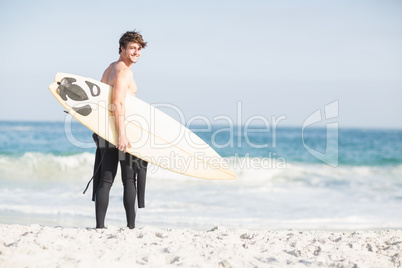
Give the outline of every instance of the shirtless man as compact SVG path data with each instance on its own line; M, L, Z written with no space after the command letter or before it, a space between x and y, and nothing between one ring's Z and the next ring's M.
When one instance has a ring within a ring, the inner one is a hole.
M100 149L102 157L100 172L100 178L99 185L94 186L95 205L96 215L96 228L105 228L104 222L109 200L109 193L117 171L118 162L120 161L124 190L123 199L126 212L127 222L127 226L131 229L135 227L135 199L136 193L135 178L139 170L133 166L133 158L130 154L126 153L130 145L127 139L124 119L126 111L125 106L125 101L127 94L135 95L137 91L137 87L130 69L133 64L137 62L141 54L141 50L146 47L146 43L138 32L132 31L124 33L119 42L119 52L120 56L118 61L111 63L104 73L102 77L101 81L113 87L113 113L118 137L116 147L99 137L96 138L99 139L98 144L103 144ZM137 158L134 161L142 161ZM145 186L145 177L144 179L144 188Z

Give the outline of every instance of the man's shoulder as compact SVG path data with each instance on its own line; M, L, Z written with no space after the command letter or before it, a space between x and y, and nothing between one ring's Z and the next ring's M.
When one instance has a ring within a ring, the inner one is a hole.
M111 71L109 70L115 69L116 63L118 62L112 62L106 69L106 71Z
M129 69L124 62L119 60L120 61L117 61L111 64L114 64L114 66L116 69L123 70Z
M108 77L111 75L112 71L116 70L115 69L115 66L116 62L114 62L110 64L105 70L103 74L103 78Z
M122 62L117 62L114 67L116 71L119 75L127 77L128 76L132 76L133 74L130 68L129 68Z

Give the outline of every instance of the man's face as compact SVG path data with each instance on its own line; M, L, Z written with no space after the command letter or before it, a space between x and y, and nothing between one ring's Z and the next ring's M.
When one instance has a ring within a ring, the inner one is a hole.
M122 48L122 52L125 58L127 58L130 62L135 63L137 62L141 54L141 51L142 47L137 43L133 42L129 42L126 48Z

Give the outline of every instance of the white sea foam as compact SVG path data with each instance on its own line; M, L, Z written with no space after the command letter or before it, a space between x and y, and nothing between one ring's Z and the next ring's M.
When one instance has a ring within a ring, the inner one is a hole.
M85 153L67 156L59 156L50 154L26 152L22 157L6 156L0 156L0 180L22 180L33 181L31 180L47 181L86 180L87 178L92 176L92 170L94 159L94 154L89 153Z
M269 184L274 185L295 184L307 186L327 186L324 184L339 183L370 183L381 182L382 184L393 183L399 183L402 176L402 165L394 166L340 166L334 168L324 164L288 163L278 165L278 160L274 159L260 158L229 158L232 167L237 175L236 183L251 185L265 185ZM92 177L94 161L94 154L90 153L85 153L63 156L45 153L34 153L28 152L23 155L17 157L4 155L0 156L0 181L4 180L31 181L54 181L58 182L67 181L86 181ZM184 183L197 180L194 178L172 172L153 165L149 165L148 170L148 177L154 180L183 182Z
M235 227L263 229L294 228L317 228L340 229L369 228L395 228L402 227L402 217L399 213L402 201L402 166L340 166L333 168L325 165L300 163L286 163L286 168L268 168L237 165L232 161L250 161L246 159L231 159L235 172L238 176L237 180L221 181L205 180L189 177L151 166L148 171L146 195L146 209L138 211L138 224L159 226L203 228L212 224ZM52 222L61 225L70 222L70 226L79 226L93 222L94 209L91 200L91 188L85 196L81 194L93 172L94 154L88 153L66 156L38 153L26 153L20 157L0 156L0 215L31 215L33 222L42 223ZM122 187L119 172L111 192L107 221L124 226L124 211L122 203Z

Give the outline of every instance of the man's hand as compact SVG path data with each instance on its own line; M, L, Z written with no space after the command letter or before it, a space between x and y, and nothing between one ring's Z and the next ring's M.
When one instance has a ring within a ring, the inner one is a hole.
M130 143L127 139L125 135L121 135L121 137L120 135L117 142L117 146L116 146L118 150L123 151L125 153L127 152L127 148L131 148L131 144Z

